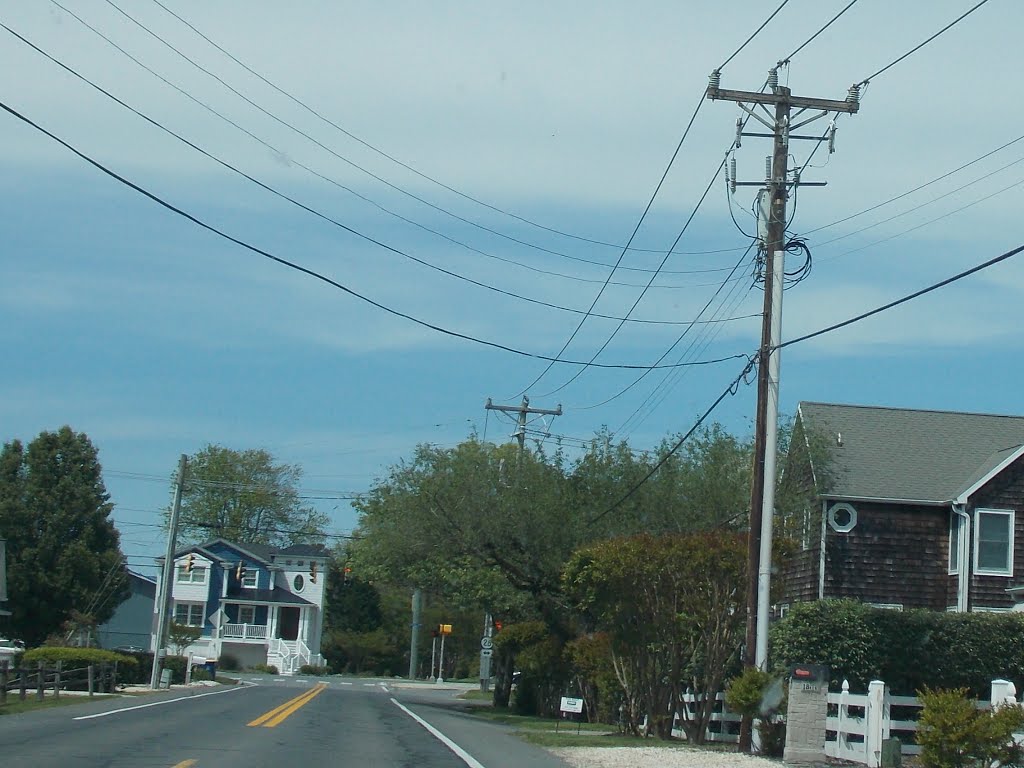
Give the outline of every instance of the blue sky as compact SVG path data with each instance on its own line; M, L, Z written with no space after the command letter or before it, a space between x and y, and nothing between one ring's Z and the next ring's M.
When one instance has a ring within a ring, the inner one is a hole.
M118 173L239 239L326 275L380 303L447 329L543 356L558 352L581 316L539 302L586 311L630 235L707 83L707 77L761 22L775 3L659 2L575 4L162 2L244 62L363 141L494 210L426 180L326 124L236 65L150 0L117 5L267 111L314 138L323 148L247 103L159 43L104 0L60 2L169 81L275 148L266 148L142 69L52 2L2 2L3 23L148 116L268 185L413 258L534 301L530 303L447 276L302 211L210 161L100 95L0 29L0 66L10 74L1 100ZM8 363L0 387L2 439L24 439L68 423L98 446L130 562L141 567L160 551L159 522L177 457L213 442L236 448L263 447L305 469L308 496L344 496L364 490L419 442L453 445L473 431L503 441L513 425L484 411L484 401L512 404L545 368L544 362L432 332L215 237L110 180L22 122L0 116L2 264L0 330ZM1015 247L1024 176L1024 140L907 197L835 226L821 228L929 181L1024 134L1020 100L1006 99L1006 78L1024 68L1018 35L1024 7L993 0L958 26L869 84L858 115L839 119L836 155L820 151L802 178L829 184L799 191L791 230L806 235L814 260L810 277L785 293L783 336L788 339L858 314ZM1018 414L1024 268L1013 260L883 315L785 351L782 362L781 409L809 400ZM563 387L579 367L559 364L528 391L535 406L565 408L550 428L574 442L606 424L641 450L687 428L743 367L733 361L654 373L602 406L637 377L636 372L591 368ZM973 6L965 0L897 4L862 0L781 72L795 94L835 98ZM617 318L625 314L689 216L734 133L735 104L705 103L634 245L597 305L597 312ZM696 318L748 243L730 219L726 193L719 181L632 316L675 324ZM666 362L716 359L754 351L761 297L742 270L702 316L723 321L694 327ZM795 0L723 70L723 87L757 90L771 65L799 45L847 3ZM685 326L628 322L597 361L646 366L659 358ZM754 388L743 387L714 413L731 430L748 433L754 408ZM617 321L592 317L565 356L587 361L608 337ZM736 154L741 178L760 179L769 144L748 138ZM331 516L333 532L351 531L357 519L342 497L310 500ZM751 189L734 196L735 216L749 232ZM794 162L804 164L811 146L793 144Z

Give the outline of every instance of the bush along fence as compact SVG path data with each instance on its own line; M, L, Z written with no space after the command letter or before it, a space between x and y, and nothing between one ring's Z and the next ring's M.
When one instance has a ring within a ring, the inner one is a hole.
M40 702L48 695L58 698L61 694L71 691L84 692L91 696L97 693L114 693L118 684L118 662L105 662L67 669L61 660L50 664L40 661L33 665L11 666L7 660L0 664L0 706L5 705L9 699L26 700L30 692Z
M867 694L851 694L849 681L843 680L841 693L828 692L828 714L826 718L825 752L828 757L859 763L875 768L881 767L883 740L899 739L902 755L919 755L922 749L914 740L918 726L917 717L923 705L916 696L890 696L885 682L876 680L869 683ZM1015 687L1012 682L999 679L992 681L989 701L979 700L973 703L979 709L997 708L1009 704L1017 704Z

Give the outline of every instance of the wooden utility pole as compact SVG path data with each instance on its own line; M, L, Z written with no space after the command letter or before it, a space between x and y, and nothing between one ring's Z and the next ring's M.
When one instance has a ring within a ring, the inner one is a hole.
M767 127L771 133L743 132L746 120L738 121L736 143L739 147L741 136L773 138L773 152L764 182L732 182L732 186L758 186L762 188L759 209L759 232L764 259L764 308L761 343L758 355L758 377L753 476L751 487L748 565L747 623L745 661L747 665L765 668L767 660L767 633L770 605L770 582L777 444L781 319L789 189L799 186L824 186L825 182L801 182L798 169L791 181L788 164L790 140L828 141L830 153L834 148L835 124L824 136L798 135L792 131L833 112L855 114L859 108L859 87L852 87L843 101L793 96L789 88L779 85L777 68L769 72L768 91L752 92L721 89L719 71L712 73L706 95L708 99L735 101L749 116ZM811 109L818 112L794 125L793 120ZM767 108L774 105L774 114Z
M562 415L562 408L560 404L554 409L543 409L530 407L528 397L524 395L521 405L515 406L494 405L489 397L484 409L505 412L513 412L518 414L517 429L514 435L518 441L521 455L525 447L525 442L527 419L529 414L558 416Z
M169 522L168 535L157 606L158 611L155 638L154 654L151 671L151 688L155 690L159 689L161 665L161 651L164 647L172 593L172 581L174 574L174 553L181 503L187 468L187 456L182 454L179 461L173 504Z

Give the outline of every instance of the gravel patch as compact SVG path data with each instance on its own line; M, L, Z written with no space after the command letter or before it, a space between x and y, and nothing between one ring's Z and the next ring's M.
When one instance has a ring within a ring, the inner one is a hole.
M781 762L759 757L729 752L720 752L691 749L647 747L572 747L568 748L549 748L551 752L574 768L769 768L779 768Z

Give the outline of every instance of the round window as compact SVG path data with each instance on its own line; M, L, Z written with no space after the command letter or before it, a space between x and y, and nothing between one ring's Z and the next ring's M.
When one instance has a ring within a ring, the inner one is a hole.
M300 574L294 577L293 583L294 591L297 592L301 592L304 586L304 577Z
M848 532L856 526L857 520L857 513L854 507L846 503L838 503L833 505L829 508L828 515L829 524L835 531L843 533Z

